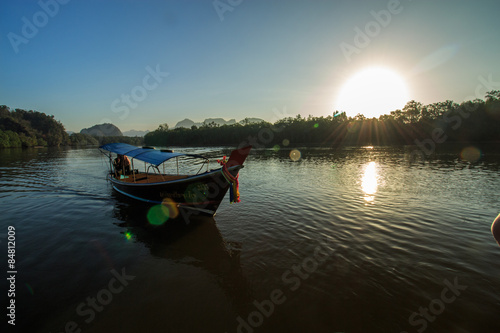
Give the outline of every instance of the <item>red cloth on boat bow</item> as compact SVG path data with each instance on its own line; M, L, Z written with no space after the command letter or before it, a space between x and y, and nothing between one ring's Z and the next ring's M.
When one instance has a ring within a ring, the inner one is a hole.
M222 167L222 174L231 186L230 189L230 201L231 203L236 202L240 202L239 183L238 179L239 175L238 173L235 178L229 171L227 167L227 163L226 156L223 156L222 160L217 160L217 161Z

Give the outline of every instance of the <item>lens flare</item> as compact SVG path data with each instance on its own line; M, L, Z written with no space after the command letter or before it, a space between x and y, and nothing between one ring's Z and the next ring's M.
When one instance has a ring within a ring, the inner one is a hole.
M298 161L301 157L301 152L298 150L295 149L290 152L289 156L292 161Z
M201 183L194 183L196 184L192 184L187 187L185 192L184 193L184 197L186 201L191 203L198 202L203 202L207 199L208 193L208 185Z
M29 291L31 295L34 295L34 292L31 286L27 283L25 284Z
M163 224L168 220L169 216L169 209L165 206L161 204L154 206L150 208L147 214L147 217L148 221L151 225L155 225L158 226Z
M132 234L131 233L127 231L128 232L124 232L126 233L124 234L127 240L130 240L132 238Z
M482 153L478 148L470 146L465 148L461 151L460 155L462 159L471 163L474 163L481 159Z
M171 218L175 218L179 215L179 211L178 206L176 202L169 198L165 198L162 202L162 205L168 209L170 219Z
M282 142L283 146L288 146L290 142L288 139L284 139Z

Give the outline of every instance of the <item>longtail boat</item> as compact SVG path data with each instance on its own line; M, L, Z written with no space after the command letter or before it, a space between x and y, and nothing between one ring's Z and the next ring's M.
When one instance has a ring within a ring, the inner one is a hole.
M239 170L243 168L243 164L250 151L251 145L231 151L229 159L224 158L218 161L218 167L214 169L209 169L210 160L202 155L180 153L164 149L156 149L152 147L138 147L123 143L110 143L99 147L100 151L109 158L109 173L107 177L116 191L131 198L154 204L163 204L175 207L209 215L214 215L229 188L231 202L239 202ZM144 162L143 171L136 167L138 161ZM119 163L115 162L119 159Z

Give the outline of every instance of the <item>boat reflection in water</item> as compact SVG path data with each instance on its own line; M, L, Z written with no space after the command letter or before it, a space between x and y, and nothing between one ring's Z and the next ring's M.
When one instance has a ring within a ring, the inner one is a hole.
M148 286L127 289L127 300L140 298L144 308L154 308L153 313L147 312L146 316L150 317L151 325L158 325L158 317L163 317L161 328L170 331L197 331L200 325L214 324L214 317L218 317L222 331L230 329L239 313L245 313L253 300L248 281L243 277L240 262L241 243L227 241L223 238L214 218L210 216L194 215L188 217L180 215L160 225L151 224L151 211L160 207L142 204L116 194L114 216L123 222L117 223L121 232L130 242L143 243L150 253L152 257L146 255L134 270L130 269L137 277L133 284L137 286L144 285ZM126 331L135 326L139 330L148 331L148 326L144 320L129 318ZM134 307L134 301L127 305L125 301L121 312L130 312L129 306ZM191 320L181 319L186 317L186 308L191 312ZM114 329L118 328L108 323ZM106 325L97 328L103 329Z
M239 257L241 244L236 242L229 242L224 240L216 224L214 217L203 215L171 213L175 209L169 206L141 204L136 202L129 203L127 198L120 197L114 212L115 217L124 222L116 225L125 228L124 237L146 244L153 256L179 261L186 257L192 257L205 265L211 271L224 267L233 269L239 269Z

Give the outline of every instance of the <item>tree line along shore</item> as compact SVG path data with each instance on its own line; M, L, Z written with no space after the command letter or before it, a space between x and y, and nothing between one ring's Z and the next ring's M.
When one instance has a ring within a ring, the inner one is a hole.
M283 118L273 123L265 122L254 123L246 121L229 125L221 125L210 123L197 126L169 129L167 124L160 124L157 129L141 137L113 136L98 136L80 133L67 134L63 125L52 116L37 111L17 109L12 110L4 105L0 106L0 148L15 147L54 146L68 145L73 146L95 146L113 142L122 142L137 145L164 146L182 146L237 145L246 142L262 147L307 145L329 147L371 145L425 145L430 140L437 143L446 142L450 143L459 142L479 143L484 142L500 142L500 91L496 90L487 93L484 100L480 99L458 103L449 100L427 105L411 100L402 108L376 118L367 118L360 114L354 117L348 117L345 112L337 111L328 117L300 116Z
M310 116L306 118L300 116L283 118L273 123L264 122L256 123L238 123L230 125L205 124L199 127L169 129L165 124L160 125L157 130L147 133L144 138L146 145L157 146L192 146L253 144L261 147L286 146L319 146L328 147L378 145L422 145L429 144L429 140L438 143L468 142L472 143L489 142L500 142L500 91L489 91L486 96L485 100L477 99L459 104L449 100L427 105L411 100L400 110L396 110L376 118L367 118L360 114L354 117L348 117L345 112L336 111L331 116L323 117Z
M123 142L131 144L140 145L144 144L144 138L140 137L114 136L97 136L80 133L72 133L70 136L66 131L63 124L55 119L53 115L47 115L38 111L18 109L11 109L4 105L0 105L0 148L9 148L51 146L96 146L113 142Z

